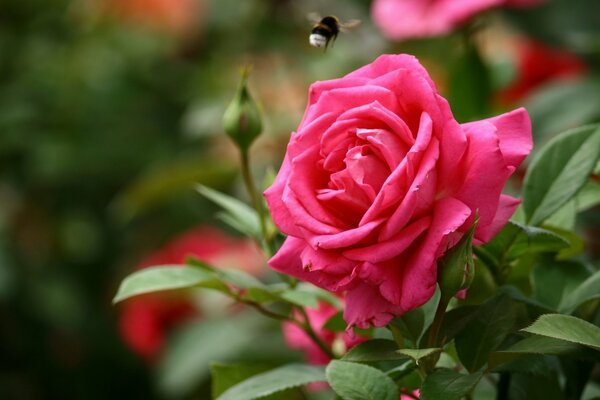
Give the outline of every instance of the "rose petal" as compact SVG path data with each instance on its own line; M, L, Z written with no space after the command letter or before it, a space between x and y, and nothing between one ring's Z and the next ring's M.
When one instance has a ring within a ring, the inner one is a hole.
M344 319L347 323L349 327L356 326L365 329L371 326L381 327L387 325L394 316L403 314L406 311L400 307L389 302L381 296L377 287L362 283L358 283L356 286L348 290L346 294L346 306L344 310Z
M486 123L492 124L496 129L496 133L499 139L499 144L507 166L518 167L531 151L533 144L532 139L530 118L527 112L524 108L519 108L510 112L491 118L466 124L463 127L467 126L471 131L477 131L479 126Z

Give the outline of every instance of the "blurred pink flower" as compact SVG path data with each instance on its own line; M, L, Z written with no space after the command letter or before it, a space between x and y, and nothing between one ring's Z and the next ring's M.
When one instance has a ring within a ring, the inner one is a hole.
M306 309L311 327L323 342L331 347L337 339L341 341L346 350L348 350L358 344L366 340L364 337L346 332L336 332L329 330L324 327L328 320L338 312L336 308L328 303L321 302L318 309L308 308ZM284 322L282 326L285 340L289 347L304 351L308 362L315 365L326 365L330 360L327 354L322 351L306 333L295 324L288 322Z
M477 14L492 8L501 6L518 7L526 7L540 4L541 0L374 0L372 7L372 17L375 23L388 38L396 40L444 35L463 24Z
M167 332L171 329L190 319L201 315L201 310L179 292L165 292L143 295L127 300L122 306L119 325L121 335L126 344L137 353L149 360L154 359L164 346ZM237 268L257 276L263 273L264 260L253 242L247 239L234 238L213 227L201 226L190 230L176 237L162 248L141 261L136 270L158 265L183 264L188 257L192 256L218 268Z

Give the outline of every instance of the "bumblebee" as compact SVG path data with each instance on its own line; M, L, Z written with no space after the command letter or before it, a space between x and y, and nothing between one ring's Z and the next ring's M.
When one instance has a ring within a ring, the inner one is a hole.
M355 28L360 24L360 20L353 20L342 22L335 16L328 16L321 18L312 13L309 18L314 24L309 37L309 42L311 46L319 48L323 47L326 49L330 42L334 42L340 32Z

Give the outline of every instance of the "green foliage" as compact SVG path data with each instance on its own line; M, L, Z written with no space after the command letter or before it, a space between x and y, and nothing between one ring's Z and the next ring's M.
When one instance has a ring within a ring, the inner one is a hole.
M509 333L513 330L513 326L516 316L514 306L509 297L503 294L490 300L476 311L476 316L468 322L464 329L455 338L456 349L459 357L462 363L469 371L474 372L478 370L486 364L490 353L498 348Z
M343 356L341 360L352 362L368 362L385 361L405 359L407 357L399 353L397 345L394 341L385 339L374 339L362 343L356 346Z
M468 375L463 374L447 369L438 369L426 378L421 389L420 396L421 400L459 400L464 396L471 392L482 377L482 372L478 372Z
M386 374L375 368L366 365L343 361L337 361L335 360L330 362L326 369L327 380L335 392L344 400L396 400L400 397L396 384Z
M157 370L158 386L163 393L172 397L179 397L192 391L209 376L209 363L215 361L225 361L232 358L249 347L255 345L255 336L262 332L264 321L255 314L245 313L238 316L225 319L207 320L191 323L181 327L169 343L168 350L161 358ZM239 331L243 330L244 334L240 336Z
M581 355L581 351L583 347L577 344L562 340L548 337L538 336L530 336L519 341L506 349L490 354L489 363L489 369L497 371L497 366L525 356L534 355L543 356L548 355L567 356L571 355L576 356ZM528 362L524 363L525 369L530 364L537 365L538 358L528 358ZM504 368L513 371L515 369L508 368ZM522 367L522 364L516 367ZM517 368L518 372L521 369Z
M227 223L235 229L249 236L258 238L260 236L259 219L256 211L249 206L237 199L202 185L197 185L196 190L201 194L223 208L225 211L221 218Z
M563 309L560 305L566 297L571 297L571 292L581 284L590 275L590 271L584 264L574 261L556 261L549 258L543 258L533 269L531 278L534 295L533 297L554 310Z
M600 271L595 273L571 291L560 300L562 300L559 306L559 310L564 313L571 313L579 307L589 301L600 298Z
M600 351L600 328L586 321L572 316L560 314L546 314L537 319L533 324L523 330L523 331L542 336L566 341L572 343L580 344L591 348Z
M251 400L260 398L292 388L315 382L320 382L326 380L324 368L299 364L289 364L251 377L227 389L217 397L217 400Z
M575 196L584 185L595 166L600 156L600 129L596 124L570 130L559 135L552 140L539 152L527 171L524 184L524 200L523 205L528 224L539 225Z
M187 288L215 283L217 286L219 283L215 281L215 276L209 272L195 268L178 265L172 265L168 266L159 266L145 269L135 272L123 280L112 302L116 303L136 295L165 290L169 290ZM221 288L226 291L226 286Z

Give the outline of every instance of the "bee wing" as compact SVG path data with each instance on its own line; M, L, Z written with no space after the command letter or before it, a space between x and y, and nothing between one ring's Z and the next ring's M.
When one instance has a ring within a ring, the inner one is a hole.
M347 31L355 29L361 24L361 21L357 19L351 19L353 20L343 21L345 22L340 22L339 27L340 25L340 30L345 31Z
M320 22L322 18L319 14L315 12L310 12L312 13L307 14L307 18L312 24L316 24Z

